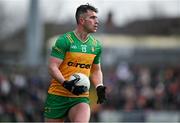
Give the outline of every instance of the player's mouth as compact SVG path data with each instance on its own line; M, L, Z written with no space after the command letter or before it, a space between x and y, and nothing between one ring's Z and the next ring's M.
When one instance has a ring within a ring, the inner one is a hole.
M97 24L96 26L93 27L97 30L98 28Z

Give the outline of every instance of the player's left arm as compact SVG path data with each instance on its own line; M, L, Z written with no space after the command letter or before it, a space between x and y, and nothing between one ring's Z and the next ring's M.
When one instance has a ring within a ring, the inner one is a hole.
M93 64L91 70L91 74L90 78L92 83L93 83L96 88L98 98L97 103L101 103L100 104L105 102L106 101L106 97L105 92L106 94L106 88L103 84L103 76L101 68L101 64L100 63L98 64Z
M98 64L93 64L91 70L91 76L90 77L91 81L95 87L98 87L99 85L103 85L103 76L100 63Z

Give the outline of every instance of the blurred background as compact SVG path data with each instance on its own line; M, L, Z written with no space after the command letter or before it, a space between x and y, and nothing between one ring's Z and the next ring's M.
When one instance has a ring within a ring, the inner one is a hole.
M74 16L77 7L81 4L89 3L99 9L98 15L100 23L98 32L94 34L97 39L101 41L103 45L102 64L102 68L104 75L104 84L108 87L107 92L108 100L106 104L100 105L96 105L96 92L92 85L90 94L92 114L91 118L91 122L180 122L180 44L180 0L85 0L78 0L74 1L68 0L0 0L0 121L19 122L39 122L43 121L43 107L51 77L48 75L47 66L47 60L53 44L57 36L74 29L76 25Z

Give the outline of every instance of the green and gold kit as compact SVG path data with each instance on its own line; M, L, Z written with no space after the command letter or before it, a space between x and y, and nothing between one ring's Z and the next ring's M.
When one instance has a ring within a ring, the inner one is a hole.
M98 41L91 35L89 35L87 40L83 42L77 38L74 32L70 32L58 37L54 46L52 47L51 56L58 58L63 60L62 64L59 67L59 69L66 80L68 80L70 76L74 73L83 73L88 76L90 76L90 70L92 66L92 64L99 64L100 62L101 49L101 45L99 41ZM51 84L48 91L49 94L53 94L62 96L73 97L77 97L77 96L73 94L63 87L60 82L58 82L54 79L52 79ZM87 92L83 94L78 96L79 97L87 97L89 96L89 92Z

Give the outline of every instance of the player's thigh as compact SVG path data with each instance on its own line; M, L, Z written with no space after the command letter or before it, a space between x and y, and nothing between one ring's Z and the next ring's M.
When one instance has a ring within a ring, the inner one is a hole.
M75 105L69 110L69 111L68 115L71 122L89 122L90 116L90 108L89 104L85 103L79 103Z

